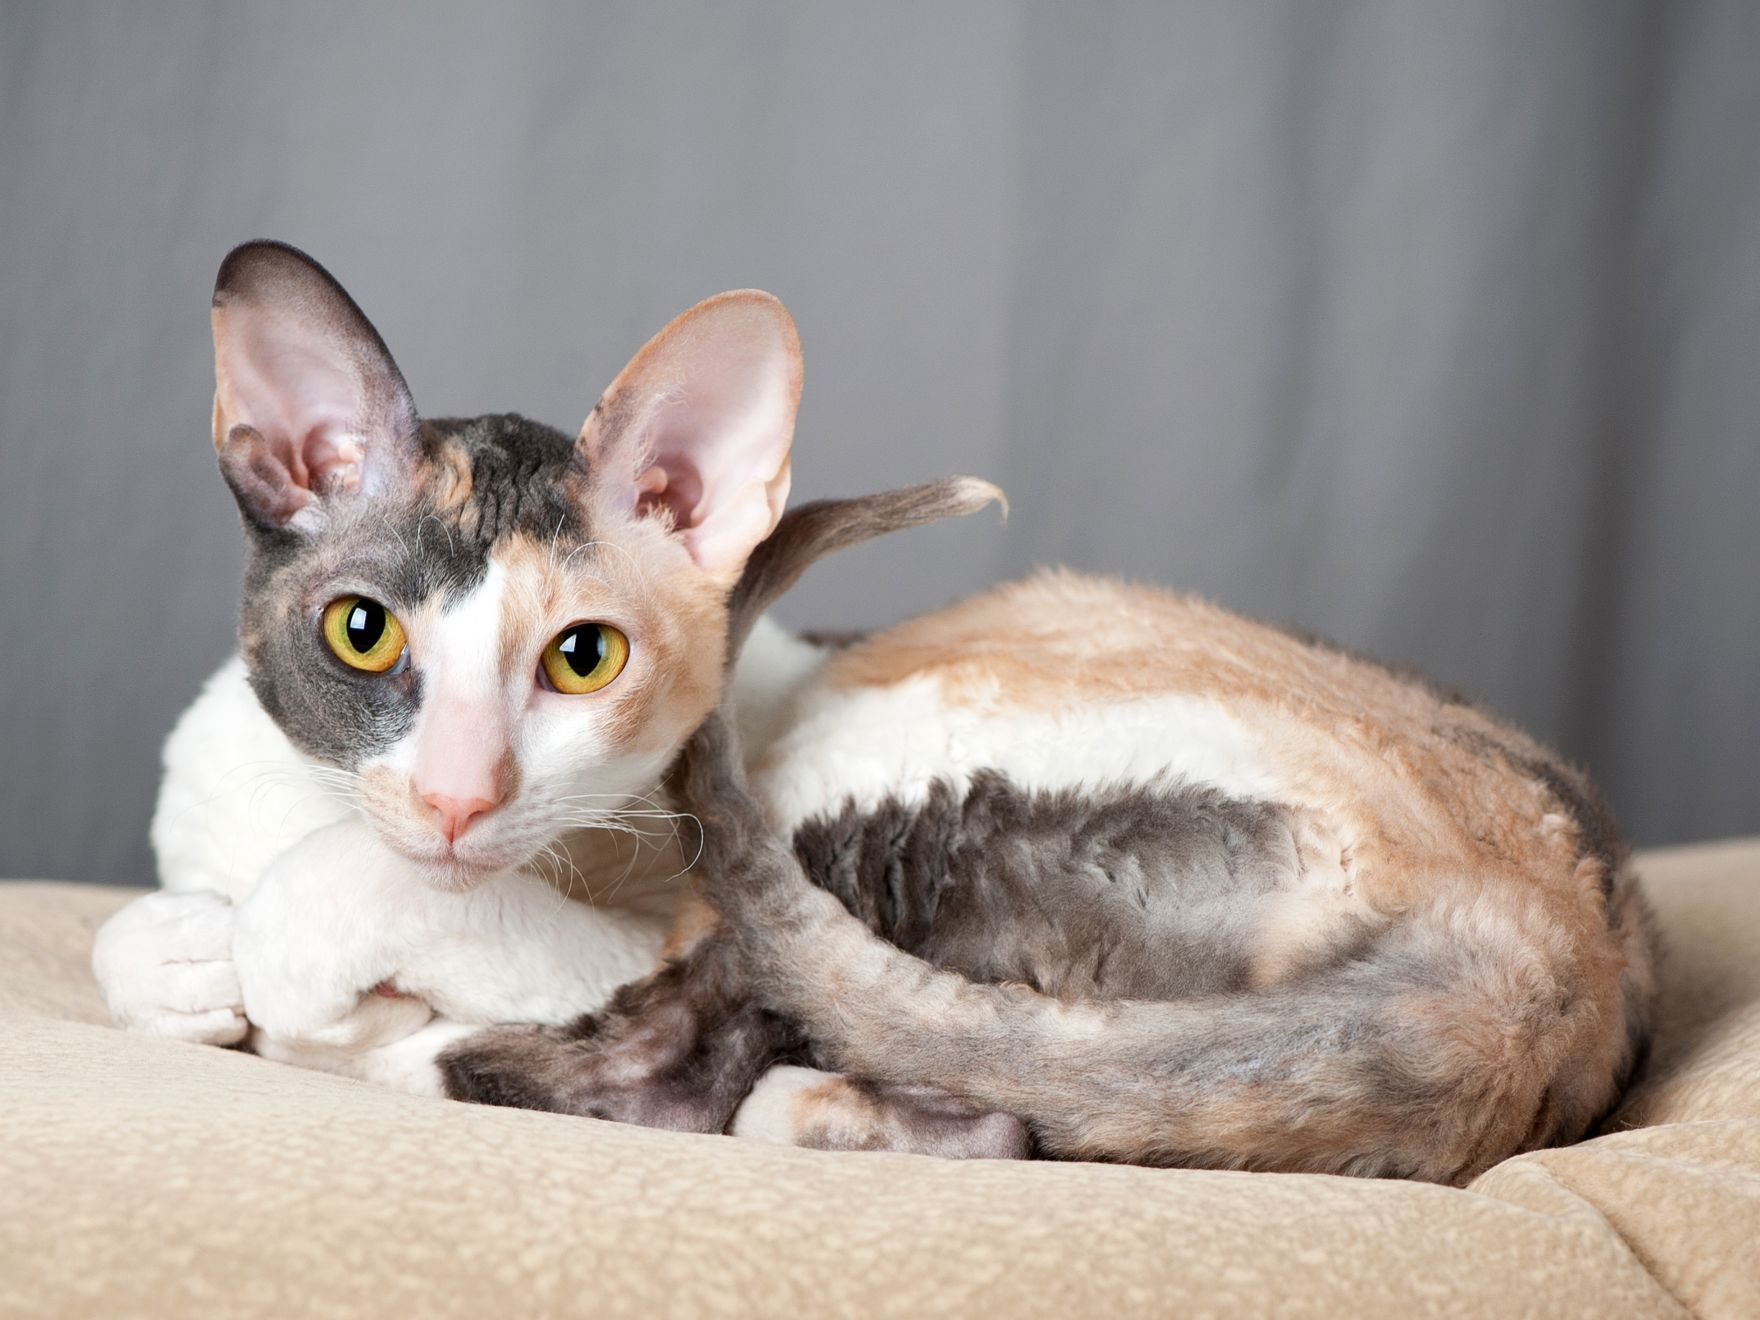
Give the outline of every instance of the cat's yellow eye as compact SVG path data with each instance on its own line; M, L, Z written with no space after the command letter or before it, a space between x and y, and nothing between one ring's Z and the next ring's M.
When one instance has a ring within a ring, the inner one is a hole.
M611 683L623 670L629 655L629 641L618 629L602 623L578 623L558 634L544 650L540 661L543 675L554 690L562 694L581 695L596 692Z
M351 668L371 673L384 673L396 665L405 648L405 634L398 620L378 602L362 596L345 596L330 603L323 612L321 626L325 641L335 655Z

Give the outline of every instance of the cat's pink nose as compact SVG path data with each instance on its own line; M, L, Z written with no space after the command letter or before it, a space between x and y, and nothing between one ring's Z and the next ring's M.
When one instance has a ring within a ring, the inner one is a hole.
M435 827L449 843L454 843L465 831L471 822L490 811L497 805L496 801L485 798L456 798L440 793L423 794L423 800L435 811Z

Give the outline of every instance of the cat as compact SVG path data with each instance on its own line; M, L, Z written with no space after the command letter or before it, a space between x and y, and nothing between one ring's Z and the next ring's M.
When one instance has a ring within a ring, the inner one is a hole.
M726 709L707 720L676 767L678 800L704 825L695 943L596 1013L566 1027L498 1028L440 1048L448 1093L456 1098L682 1126L828 1146L861 1144L848 1122L869 1087L915 1085L1026 1124L1033 1152L1055 1158L1398 1177L1461 1185L1510 1154L1582 1138L1611 1110L1645 1055L1655 996L1653 923L1611 815L1583 774L1485 711L1420 679L1167 591L1050 571L854 642L828 660L797 697L788 726L744 765ZM741 1099L715 1081L725 1071L757 1081Z
M655 787L680 745L722 696L730 598L749 580L775 594L803 564L750 558L782 519L802 370L797 335L782 304L755 290L722 294L684 313L635 355L574 438L516 415L422 420L384 342L339 284L311 258L286 245L258 241L233 250L215 280L213 445L246 527L249 556L240 620L241 653L217 673L171 735L152 833L163 888L124 907L96 935L92 963L114 1017L137 1030L213 1045L246 1044L263 1056L417 1091L439 1091L434 1053L490 1022L568 1022L657 965L677 916L694 840ZM988 503L992 487L959 481L858 501L804 507L789 517L824 549ZM819 648L746 615L747 661L732 677L754 747L780 727L781 712L823 657ZM910 1086L869 1116L904 1148L979 1154L1020 1129Z
M788 439L760 382L798 378L798 355L778 307L728 295L771 335L709 334L722 313L689 312L626 367L573 446L553 432L537 446L554 464L538 522L494 505L515 539L538 540L549 519L596 563L641 561L659 588L710 600L688 666L695 680L633 775L601 746L554 758L627 800L675 766L667 796L704 824L693 902L682 904L664 964L571 1021L508 1028L432 1020L398 975L379 995L364 966L343 998L392 1024L338 1037L350 1058L395 1051L397 1078L456 1097L807 1144L1373 1174L1460 1183L1512 1152L1582 1136L1611 1105L1642 1057L1655 989L1643 898L1612 820L1584 778L1520 732L1420 681L1176 595L1063 572L1030 579L821 654L791 654L769 702L720 677L766 591L736 592L751 564L792 564L801 524L780 521ZM312 760L345 766L378 834L344 821L305 834L334 901L348 894L349 871L425 865L429 879L493 895L516 849L472 867L455 840L497 817L495 766L434 796L423 833L411 830L417 745L432 735L467 769L498 741L445 731L458 688L431 694L400 651L378 696L324 663L325 599L285 607L287 564L306 563L346 599L379 599L334 578L347 553L401 566L421 595L480 587L491 569L455 573L434 539L446 527L485 554L475 502L445 503L470 465L449 457L471 424L418 423L388 353L338 285L283 249L256 248L217 297L217 444L254 539L242 638L262 716ZM519 677L485 641L510 614L416 611L420 638L454 639L486 689ZM309 383L269 393L287 407L243 413L228 385L292 363ZM477 445L506 460L533 424L480 418ZM239 934L208 898L183 919L217 950ZM573 619L520 629L527 653L562 639ZM270 933L330 905L293 901L260 926ZM142 1001L214 1009L190 987ZM233 343L260 346L255 375L228 360ZM682 889L668 871L658 889L675 909ZM509 718L480 706L467 731ZM558 968L539 957L534 999ZM371 770L404 775L400 799ZM611 528L621 552L593 551Z

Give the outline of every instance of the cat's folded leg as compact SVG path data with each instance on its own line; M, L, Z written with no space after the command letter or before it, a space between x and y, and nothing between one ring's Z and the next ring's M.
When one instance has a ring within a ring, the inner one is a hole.
M437 889L416 865L387 848L365 821L348 821L317 831L277 858L240 911L236 948L244 1004L253 1026L251 1045L263 1057L426 1094L440 1093L440 1076L435 1060L442 1049L495 1022L564 1023L604 1004L614 989L655 966L667 924L665 917L571 902L533 877L511 873L487 877L469 890Z
M141 895L116 913L97 931L91 964L113 1018L127 1029L203 1044L229 1046L244 1040L248 1027L233 959L234 907L222 894L207 890L159 891Z
M433 1018L432 1009L417 999L373 993L393 976L405 947L419 938L422 900L427 886L412 865L383 846L364 821L349 821L314 832L281 854L266 870L252 896L238 907L232 947L245 1014L255 1030L259 1052L272 1053L277 1041L283 1050L359 1051L407 1036Z
M393 980L411 950L443 934L432 918L439 900L457 895L437 895L413 865L384 847L365 822L349 821L318 831L277 857L239 913L234 945L243 1002L251 1024L250 1048L262 1057L299 1067L338 1074L417 1094L441 1094L435 1054L477 1029L439 1018L428 1002L394 988Z
M686 953L645 980L621 988L603 1010L562 1027L491 1028L447 1050L439 1059L448 1095L461 1100L582 1115L648 1126L708 1133L724 1132L760 1074L798 1049L798 1037L789 1024L749 1002L724 943L712 932Z
M346 1046L252 1036L256 1052L294 1065L333 1072L415 1094L446 1094L438 1058L445 1049L480 1034L492 1024L513 1022L558 1027L602 1006L615 990L655 966L666 923L657 918L569 901L530 876L493 877L468 894L438 893L418 898L426 907L422 942L399 941L395 968L344 1017L331 1022L325 1034L329 1041L351 1033L354 1042ZM405 1013L406 1035L393 1030L396 1013ZM501 1028L516 1035L521 1027Z
M613 991L656 966L669 922L667 915L573 902L531 875L508 873L487 876L468 889L438 889L419 866L387 848L367 823L357 819L316 831L272 862L252 897L240 908L236 951L250 1021L281 1036L328 1045L380 1043L359 1038L355 1012L377 987L430 1006L434 1015L469 1024L567 1022L606 1003Z
M617 989L649 973L659 964L671 918L665 911L642 911L569 900L544 881L528 874L504 873L486 878L466 892L431 892L422 896L422 938L403 942L392 977L398 990L428 1002L439 1017L480 1025L516 1023L560 1025L603 1006Z
M678 1130L726 1133L782 1144L822 1149L900 1151L956 1158L1025 1158L1032 1147L1025 1126L1011 1116L974 1106L931 1088L846 1078L777 1061L801 1056L801 1040L790 1024L753 1003L726 937L712 931L687 953L647 979L619 990L605 1010L563 1027L490 1028L451 1046L438 1059L447 1094L454 1099L566 1113Z

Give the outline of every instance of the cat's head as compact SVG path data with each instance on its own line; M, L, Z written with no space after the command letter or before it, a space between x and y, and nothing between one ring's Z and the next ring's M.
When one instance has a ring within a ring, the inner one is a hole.
M573 825L647 791L721 693L730 592L753 548L775 528L789 488L789 452L802 378L798 342L790 316L773 296L751 291L720 294L683 313L644 347L616 377L575 438L512 414L460 420L422 419L382 339L338 283L306 255L262 241L234 249L219 270L213 304L217 388L212 429L222 471L242 510L251 545L240 631L252 684L264 708L302 752L351 773L355 796L386 842L449 885L523 863Z

